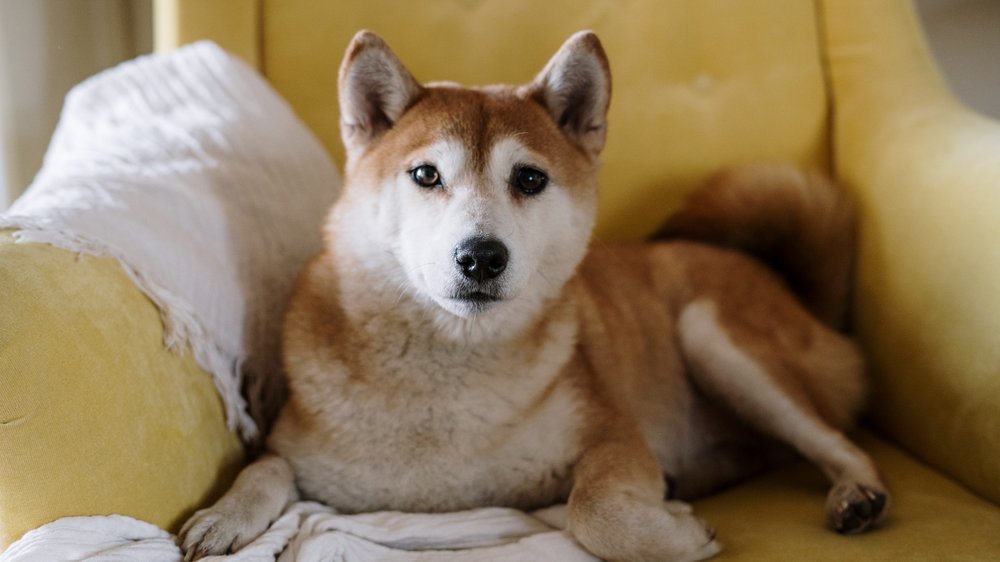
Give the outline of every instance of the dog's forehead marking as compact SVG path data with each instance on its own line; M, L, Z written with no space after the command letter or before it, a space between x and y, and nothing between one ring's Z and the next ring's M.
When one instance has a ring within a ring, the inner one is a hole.
M378 160L383 178L399 173L400 160L421 152L428 153L430 148L443 141L452 141L462 146L465 168L479 176L489 173L490 160L494 157L494 146L515 137L526 153L544 154L552 166L572 185L578 181L577 174L589 173L595 166L583 152L565 137L543 107L532 99L519 95L516 88L500 86L475 89L447 85L428 87L422 96L376 144L367 156Z
M442 173L464 172L469 159L466 147L460 140L452 137L445 137L437 140L428 146L419 149L410 157L410 165L416 166L427 163L435 165Z
M517 164L538 167L548 171L551 167L549 160L544 153L540 153L532 149L520 140L524 135L516 134L504 137L497 138L491 147L488 159L488 175L493 178L506 177L509 173L512 166Z

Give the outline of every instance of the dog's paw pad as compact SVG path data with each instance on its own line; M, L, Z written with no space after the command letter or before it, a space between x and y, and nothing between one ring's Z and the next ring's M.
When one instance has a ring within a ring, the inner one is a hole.
M857 534L867 530L881 519L884 514L888 499L888 493L863 485L854 484L850 485L837 485L830 493L827 510L827 524L834 531L841 534Z

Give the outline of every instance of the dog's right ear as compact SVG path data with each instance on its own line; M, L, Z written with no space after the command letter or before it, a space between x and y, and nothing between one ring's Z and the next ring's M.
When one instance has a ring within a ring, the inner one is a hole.
M339 72L339 92L341 135L349 156L366 147L392 126L421 93L423 89L382 39L372 32L363 30L356 34L348 47Z

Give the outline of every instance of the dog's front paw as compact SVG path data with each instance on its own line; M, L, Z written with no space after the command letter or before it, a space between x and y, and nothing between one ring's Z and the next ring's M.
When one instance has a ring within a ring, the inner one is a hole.
M235 552L258 537L266 529L270 522L265 518L245 510L231 510L215 506L197 511L185 524L178 536L178 542L185 553L184 562L190 562L207 556L225 554Z
M827 526L836 532L843 534L857 534L865 531L879 521L885 514L888 501L888 493L879 486L868 486L852 482L838 484L833 487L829 493L826 505Z
M714 529L707 526L703 520L691 514L691 509L689 505L682 502L673 501L664 506L670 517L669 529L664 537L665 541L663 552L667 557L662 559L678 562L691 562L703 560L713 557L721 551L722 547L715 539L716 534Z
M659 506L631 502L623 503L589 513L579 509L571 521L571 530L576 537L591 553L612 562L643 562L647 561L692 562L708 559L719 553L723 547L715 540L715 532L700 519L691 514L690 506L682 502L671 501Z

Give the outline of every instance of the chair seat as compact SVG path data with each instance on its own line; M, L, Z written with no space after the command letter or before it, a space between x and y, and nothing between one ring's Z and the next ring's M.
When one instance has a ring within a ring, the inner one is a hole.
M765 561L895 561L1000 560L1000 507L974 495L946 476L924 465L897 447L871 434L863 433L856 438L860 446L872 454L893 494L888 517L879 527L860 536L841 536L824 528L823 505L828 484L819 470L803 461L783 467L751 481L695 503L695 512L715 528L726 550L714 560Z

